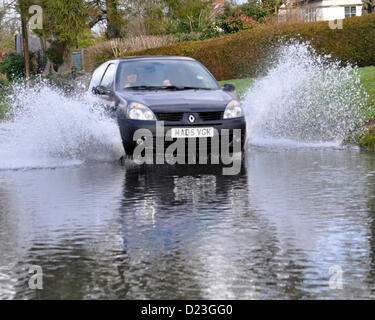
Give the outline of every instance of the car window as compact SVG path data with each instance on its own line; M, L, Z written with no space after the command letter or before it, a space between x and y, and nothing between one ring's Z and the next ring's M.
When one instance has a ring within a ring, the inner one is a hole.
M95 87L99 86L100 83L104 73L108 65L107 63L106 63L102 65L95 70L92 76L89 88L90 91Z
M115 79L116 69L116 65L114 64L110 64L105 73L100 85L106 88L111 89L113 88L114 81Z
M219 87L216 81L208 71L199 63L195 61L185 60L165 60L161 61L155 60L150 61L132 61L122 62L119 68L117 87L118 90L127 89L139 86L167 86L190 87L196 87L210 89L218 89Z

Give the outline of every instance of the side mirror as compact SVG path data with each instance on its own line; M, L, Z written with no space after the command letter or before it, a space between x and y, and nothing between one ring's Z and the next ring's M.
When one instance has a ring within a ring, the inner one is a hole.
M109 95L111 94L111 90L103 86L97 86L92 89L93 93L99 95Z
M234 92L236 88L235 85L236 84L230 83L226 83L228 84L224 84L223 90L227 92Z

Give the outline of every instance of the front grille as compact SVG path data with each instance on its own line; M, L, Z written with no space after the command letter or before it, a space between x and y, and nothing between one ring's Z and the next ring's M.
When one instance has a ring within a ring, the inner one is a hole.
M200 118L204 121L213 121L222 120L223 114L223 112L200 112L199 114Z
M158 120L160 121L177 122L182 121L184 113L157 113Z
M181 112L175 113L168 113L165 112L161 113L157 113L157 117L159 121L172 122L179 122L183 120L184 115L185 114ZM223 112L198 112L199 116L202 121L215 121L222 120L223 116Z

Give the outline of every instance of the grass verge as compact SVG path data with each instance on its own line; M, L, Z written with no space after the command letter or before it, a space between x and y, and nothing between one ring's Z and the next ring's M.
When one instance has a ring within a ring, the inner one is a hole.
M222 81L218 82L222 85L223 85L227 83L231 83L235 84L236 88L236 93L239 99L242 99L246 93L247 90L252 86L255 81L255 80L251 78L248 78L244 79L237 79L226 81Z

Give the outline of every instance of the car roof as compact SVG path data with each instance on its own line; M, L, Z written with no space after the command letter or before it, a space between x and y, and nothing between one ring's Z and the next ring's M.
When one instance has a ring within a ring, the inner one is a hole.
M118 61L141 60L180 60L195 61L195 59L189 57L179 56L128 56L130 57L126 57L115 59Z

